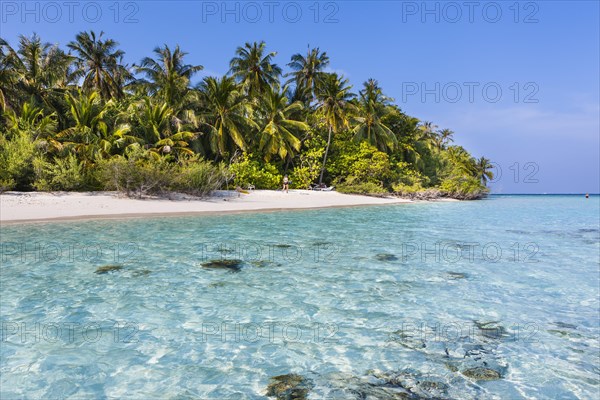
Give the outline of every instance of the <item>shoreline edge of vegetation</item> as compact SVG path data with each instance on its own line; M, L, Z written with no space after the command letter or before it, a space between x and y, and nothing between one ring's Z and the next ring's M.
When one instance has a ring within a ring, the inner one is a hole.
M215 190L233 188L277 189L284 175L290 176L291 188L306 189L315 184L333 185L338 192L376 196L393 195L415 199L432 199L444 197L466 200L478 199L487 195L486 182L493 178L491 162L484 157L477 159L461 146L452 144L454 132L405 114L372 78L367 80L356 93L345 77L327 71L330 63L327 53L315 48L292 56L286 72L274 62L277 53L268 51L264 42L247 43L237 48L224 77L207 76L195 85L191 80L204 67L185 63L186 52L166 45L155 48L154 54L131 66L123 63L124 53L116 41L91 31L80 33L64 48L44 42L36 35L22 36L15 48L0 37L0 191L93 191L112 190L136 197L173 192L205 197Z

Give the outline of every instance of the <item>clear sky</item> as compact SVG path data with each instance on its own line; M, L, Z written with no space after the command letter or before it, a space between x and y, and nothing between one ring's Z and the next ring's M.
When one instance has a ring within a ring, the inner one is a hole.
M366 78L375 78L406 113L455 131L456 142L478 157L483 155L495 162L501 174L492 186L495 193L600 193L600 14L599 1L301 1L81 1L1 1L0 5L0 36L16 47L18 35L37 33L46 41L64 46L81 30L104 31L106 35L118 41L126 54L126 62L131 64L150 54L156 45L179 45L190 54L186 61L206 67L202 75L224 74L237 46L248 42L265 40L269 50L279 52L275 61L284 68L292 54L306 51L308 45L326 50L331 59L331 70L347 76L357 91Z

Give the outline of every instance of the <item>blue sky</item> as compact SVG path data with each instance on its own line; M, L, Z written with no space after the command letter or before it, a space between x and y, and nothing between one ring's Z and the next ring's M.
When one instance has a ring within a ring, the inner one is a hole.
M275 61L284 68L292 54L306 51L308 45L326 50L331 59L330 69L347 76L357 91L367 78L375 78L406 113L455 131L456 143L463 145L476 156L484 155L494 161L501 174L492 187L495 193L600 193L600 27L599 1L472 1L254 1L235 2L209 1L108 1L84 2L2 1L0 5L0 36L16 46L18 35L37 33L46 41L65 45L81 30L102 30L126 51L126 62L133 63L150 54L156 45L179 45L190 54L186 61L206 67L202 75L225 74L236 47L248 41L266 41L268 49L279 52Z

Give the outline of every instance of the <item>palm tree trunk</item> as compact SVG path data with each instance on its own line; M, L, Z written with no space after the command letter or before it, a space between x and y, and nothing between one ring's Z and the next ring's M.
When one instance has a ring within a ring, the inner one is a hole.
M324 156L323 163L320 175L319 184L320 185L322 184L323 176L325 169L327 158L331 140L332 131L332 127L330 124L329 128L328 139L326 148Z

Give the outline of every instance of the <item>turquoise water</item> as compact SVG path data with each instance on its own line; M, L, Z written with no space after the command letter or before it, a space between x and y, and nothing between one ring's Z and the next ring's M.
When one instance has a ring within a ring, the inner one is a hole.
M477 202L415 204L238 215L14 225L2 227L0 398L265 399L271 376L294 373L304 377L309 399L393 398L399 393L412 397L483 399L490 398L594 399L600 389L599 303L600 201L596 195L587 200L580 196L496 196ZM205 268L201 264L220 259L240 259L239 270ZM492 380L477 380L472 371L490 373ZM104 274L97 268L109 265L116 266Z

